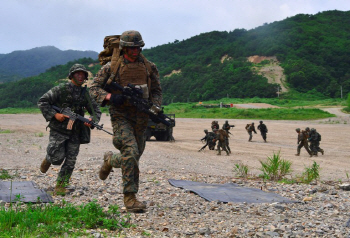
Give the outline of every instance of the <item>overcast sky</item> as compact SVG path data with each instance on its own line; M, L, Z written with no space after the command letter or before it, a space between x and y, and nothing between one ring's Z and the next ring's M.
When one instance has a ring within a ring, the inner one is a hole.
M221 31L231 31L238 28L251 29L269 23L282 20L300 13L313 14L328 10L350 11L350 0L2 0L0 11L0 54L7 53L17 50L26 50L41 46L51 45L63 50L71 49L76 50L92 50L98 52L102 50L104 36L109 35L120 34L124 31L133 29L140 31L146 44L145 49L177 40L187 39L198 34L216 30Z

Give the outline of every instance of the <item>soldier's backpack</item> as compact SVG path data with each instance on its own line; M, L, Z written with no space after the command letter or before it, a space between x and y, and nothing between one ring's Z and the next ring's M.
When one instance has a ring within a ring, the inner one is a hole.
M112 57L115 52L115 56L119 55L118 56L119 59L120 51L119 47L120 39L120 35L110 35L112 36L107 36L104 38L104 42L103 47L105 49L101 51L98 56L99 60L101 65L105 65L107 63L112 60Z
M321 136L317 131L317 141L321 141Z

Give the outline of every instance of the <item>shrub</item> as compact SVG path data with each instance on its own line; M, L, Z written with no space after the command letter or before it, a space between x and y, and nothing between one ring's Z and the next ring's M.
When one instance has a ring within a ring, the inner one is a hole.
M313 181L314 180L316 180L320 178L319 171L320 169L319 164L318 164L314 161L311 167L306 167L305 170L302 175L302 182L307 183L309 183Z
M244 165L243 163L236 163L233 169L234 173L235 171L236 176L246 178L248 177L248 172L249 170L248 165Z
M265 179L277 181L282 179L291 172L291 168L292 162L282 159L281 158L280 151L276 154L274 153L272 157L268 157L266 162L260 161L262 167L259 169L264 173L261 175L259 175Z

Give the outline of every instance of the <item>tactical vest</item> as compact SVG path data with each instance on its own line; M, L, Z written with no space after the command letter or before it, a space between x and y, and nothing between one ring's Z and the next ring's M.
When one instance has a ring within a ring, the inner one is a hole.
M83 108L86 104L87 106L87 101L86 97L87 92L84 92L84 88L81 88L80 92L80 96L77 98L73 98L73 90L74 90L70 83L63 83L59 85L58 84L59 94L60 96L55 104L57 106L61 108L65 108L67 107L71 108L72 111L82 116L84 116L84 112ZM52 119L49 124L48 126L49 128L57 131L64 134L70 135L75 131L80 131L82 125L83 125L81 121L76 120L74 123L73 128L72 130L66 130L69 119L66 119L62 122L57 121L56 119Z
M119 72L119 76L117 80L120 85L124 87L128 85L130 83L134 85L141 85L148 84L148 73L146 68L145 63L137 61L139 62L134 62L126 64L123 62L120 67Z

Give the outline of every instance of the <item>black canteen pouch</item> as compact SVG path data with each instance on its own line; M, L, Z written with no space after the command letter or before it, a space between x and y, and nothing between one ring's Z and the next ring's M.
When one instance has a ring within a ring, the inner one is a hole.
M90 143L91 135L91 130L90 128L86 126L82 126L80 130L79 138L80 142L80 144L86 144Z

